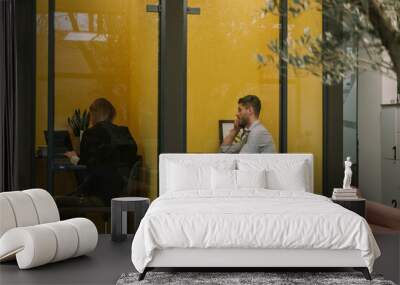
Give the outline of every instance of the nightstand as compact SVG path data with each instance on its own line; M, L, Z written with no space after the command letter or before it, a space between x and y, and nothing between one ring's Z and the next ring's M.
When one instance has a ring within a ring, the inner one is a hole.
M365 218L365 207L366 199L360 198L356 198L354 199L348 199L344 200L336 199L332 199L333 202L338 204L345 208L354 212Z

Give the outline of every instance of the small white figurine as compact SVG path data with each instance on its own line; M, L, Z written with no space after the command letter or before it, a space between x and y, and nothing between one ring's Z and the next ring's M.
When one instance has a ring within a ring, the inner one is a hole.
M351 185L352 171L351 169L352 163L350 159L350 157L347 157L345 162L344 163L345 167L344 176L343 185L343 189L351 189Z

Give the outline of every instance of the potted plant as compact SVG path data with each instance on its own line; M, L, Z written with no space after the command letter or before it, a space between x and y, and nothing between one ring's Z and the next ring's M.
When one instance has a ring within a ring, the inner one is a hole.
M80 109L75 109L71 117L68 117L67 120L69 128L69 132L71 137L71 141L73 149L78 153L79 153L80 147L80 141L82 137L83 132L89 127L90 116L86 109L81 113Z

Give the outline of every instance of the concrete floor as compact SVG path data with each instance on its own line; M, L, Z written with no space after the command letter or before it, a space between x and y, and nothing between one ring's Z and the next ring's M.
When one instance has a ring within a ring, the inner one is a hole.
M129 236L126 241L119 243L112 242L109 235L100 235L98 245L95 251L88 255L28 270L19 270L15 262L9 262L0 265L0 285L27 284L115 284L122 273L135 271L130 259L130 249L133 236ZM374 271L376 273L383 274L385 278L400 284L400 237L398 234L394 235L390 235L383 233L377 233L375 236L383 255L376 261ZM306 271L313 271L312 269Z
M381 256L375 261L374 267L374 271L383 275L385 279L390 280L397 284L400 284L400 232L376 230L374 232L374 236L377 242L381 252Z
M115 284L122 273L135 271L130 258L131 246L133 236L129 236L126 241L118 243L112 242L110 235L99 235L99 241L96 250L91 253L87 256L83 256L27 270L19 270L15 262L4 263L0 265L0 285L29 284Z

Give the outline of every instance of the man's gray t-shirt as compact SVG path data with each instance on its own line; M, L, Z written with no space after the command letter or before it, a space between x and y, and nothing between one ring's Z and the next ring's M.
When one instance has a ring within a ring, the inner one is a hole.
M225 153L276 153L275 148L272 136L268 131L259 121L255 121L248 129L244 129L245 135L244 134L245 139L242 139L242 141L237 143L233 143L230 145L220 145L220 152Z

